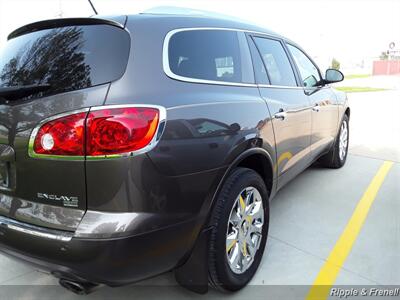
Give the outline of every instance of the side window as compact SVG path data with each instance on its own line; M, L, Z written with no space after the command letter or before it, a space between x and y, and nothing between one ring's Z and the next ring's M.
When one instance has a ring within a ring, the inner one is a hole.
M255 37L254 40L257 46L266 67L269 78L272 85L285 86L297 86L295 76L289 60L283 47L279 41L269 39L265 38Z
M309 58L299 49L289 44L287 44L288 47L299 70L303 83L304 87L312 87L317 85L321 80L320 74L317 68Z
M235 31L221 30L189 30L175 33L169 41L168 50L169 68L173 74L189 78L216 81L220 81L240 83L250 83L254 82L254 78L249 78L247 68L242 68L243 60L243 53L241 53L241 46L239 38L239 34L244 34ZM247 52L248 60L250 60L250 54Z
M255 45L253 40L250 38L248 39L250 51L252 56L252 60L254 68L255 77L258 84L269 84L269 82L266 69L258 51Z

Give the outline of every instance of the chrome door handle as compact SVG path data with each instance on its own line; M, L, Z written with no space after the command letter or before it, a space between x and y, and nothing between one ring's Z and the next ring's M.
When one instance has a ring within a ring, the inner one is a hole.
M280 111L274 115L274 118L277 119L284 120L287 116L287 112L286 112L282 110L283 111Z
M320 111L320 107L319 104L316 104L312 109L313 111L318 112Z

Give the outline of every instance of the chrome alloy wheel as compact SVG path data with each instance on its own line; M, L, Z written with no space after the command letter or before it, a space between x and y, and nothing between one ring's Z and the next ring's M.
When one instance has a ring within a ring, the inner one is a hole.
M262 237L262 231L264 223L264 211L262 199L260 192L255 187L247 187L240 192L236 199L230 214L226 236L226 253L229 265L232 271L237 274L242 274L250 267L254 260L257 251L261 243Z
M339 139L339 157L341 161L343 161L346 155L348 143L348 127L347 122L344 121L341 126L340 134Z

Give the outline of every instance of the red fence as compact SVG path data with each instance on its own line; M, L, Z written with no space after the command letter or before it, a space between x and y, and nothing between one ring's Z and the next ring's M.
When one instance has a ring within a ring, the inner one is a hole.
M373 64L373 75L385 75L400 74L400 60L383 60L381 61L374 61Z

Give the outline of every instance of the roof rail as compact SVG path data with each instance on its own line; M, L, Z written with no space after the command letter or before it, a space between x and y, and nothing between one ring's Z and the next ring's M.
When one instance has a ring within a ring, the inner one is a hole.
M196 9L187 8L183 7L167 6L157 6L159 7L154 7L144 11L140 14L146 14L165 15L198 16L225 19L239 21L241 20L236 17L222 14L214 12ZM242 20L243 21L248 23L248 21Z

